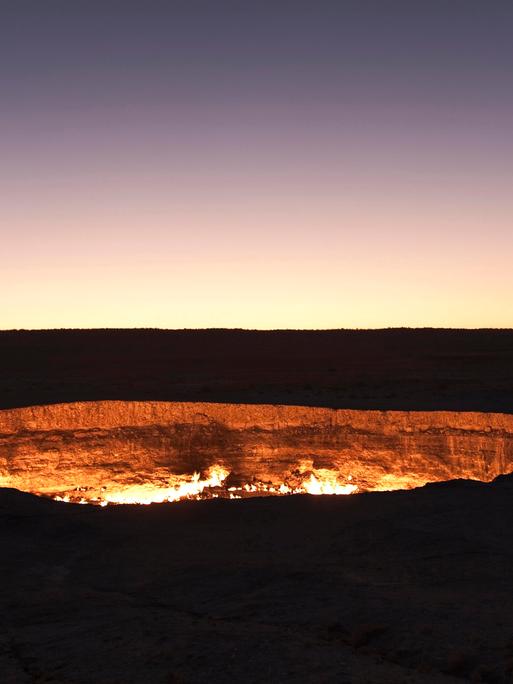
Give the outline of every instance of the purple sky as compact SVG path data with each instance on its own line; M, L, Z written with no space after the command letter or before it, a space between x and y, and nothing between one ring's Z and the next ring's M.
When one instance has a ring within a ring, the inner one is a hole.
M513 3L491 0L288 2L81 0L5 0L0 6L0 226L3 261L0 271L0 327L223 327L284 328L416 326L513 327Z

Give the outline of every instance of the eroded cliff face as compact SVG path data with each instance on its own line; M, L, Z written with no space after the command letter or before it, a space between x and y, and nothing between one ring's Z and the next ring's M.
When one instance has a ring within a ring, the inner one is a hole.
M308 480L326 478L340 487L339 493L415 487L430 482L464 478L486 481L513 470L513 415L486 413L374 411L340 410L289 406L187 403L104 401L54 405L0 411L0 485L40 494L92 501L138 500L129 493L173 490L197 472L209 483L201 492L232 495L286 491L311 491L303 485Z

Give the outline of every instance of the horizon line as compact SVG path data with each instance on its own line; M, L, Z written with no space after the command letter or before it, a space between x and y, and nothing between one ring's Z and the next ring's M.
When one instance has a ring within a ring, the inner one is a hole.
M0 333L27 333L76 332L145 332L263 332L374 332L397 331L427 331L496 332L513 332L513 327L473 327L419 326L391 326L371 328L354 327L326 328L254 328L232 327L193 327L173 328L151 327L99 327L87 328L67 327L45 328L0 328Z

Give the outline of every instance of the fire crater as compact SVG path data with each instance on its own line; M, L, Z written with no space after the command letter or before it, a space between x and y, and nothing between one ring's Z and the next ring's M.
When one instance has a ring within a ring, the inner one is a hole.
M63 501L98 504L146 504L187 499L234 498L296 494L326 494L345 495L358 492L413 488L432 482L461 478L488 481L513 470L513 416L505 414L450 412L361 411L289 406L156 402L103 401L41 406L0 411L0 486L10 487Z

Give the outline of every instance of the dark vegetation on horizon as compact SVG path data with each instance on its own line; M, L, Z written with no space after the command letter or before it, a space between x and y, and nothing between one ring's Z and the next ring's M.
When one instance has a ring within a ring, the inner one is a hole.
M4 408L48 403L105 399L202 401L299 404L345 408L432 410L438 409L513 412L513 330L410 329L402 328L377 330L259 331L224 329L189 330L121 329L26 331L0 331L0 407Z

